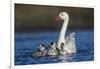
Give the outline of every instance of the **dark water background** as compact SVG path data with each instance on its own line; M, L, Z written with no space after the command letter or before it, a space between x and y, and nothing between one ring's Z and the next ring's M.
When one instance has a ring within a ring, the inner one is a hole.
M76 31L76 36L75 36L77 48L77 53L71 56L58 56L52 57L48 56L42 57L32 57L33 50L34 51L35 51L37 47L37 45L38 47L40 43L44 43L46 47L47 46L51 44L49 43L52 41L57 41L57 40L59 33L57 32L41 32L25 33L15 33L15 65L22 65L37 64L43 64L52 63L67 62L75 62L86 61L90 61L94 60L94 32L92 31ZM67 32L67 34L69 33L71 32Z

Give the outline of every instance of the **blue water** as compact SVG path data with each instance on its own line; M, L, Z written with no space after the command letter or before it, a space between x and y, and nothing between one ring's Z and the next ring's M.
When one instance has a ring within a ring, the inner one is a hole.
M59 33L55 32L37 32L33 33L35 32L31 33L16 33L15 36L15 65L22 65L37 64L43 64L52 63L67 62L73 62L88 61L93 61L94 59L94 32L92 31L76 31L76 36L75 36L77 48L77 53L73 55L69 56L57 56L53 57L49 56L41 57L32 57L33 50L34 51L35 51L37 47L40 43L44 43L46 45L44 46L49 46L51 41L57 41L57 40ZM69 31L67 34L70 33Z

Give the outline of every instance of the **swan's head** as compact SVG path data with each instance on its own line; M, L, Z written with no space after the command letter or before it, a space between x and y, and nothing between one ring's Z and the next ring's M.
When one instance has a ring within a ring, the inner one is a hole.
M60 20L64 20L64 21L69 19L69 16L67 12L61 12L57 18L56 17L56 21Z

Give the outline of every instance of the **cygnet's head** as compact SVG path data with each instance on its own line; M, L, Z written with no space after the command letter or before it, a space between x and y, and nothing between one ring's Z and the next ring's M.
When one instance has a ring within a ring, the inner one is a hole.
M61 43L61 49L65 48L64 47L64 43Z
M51 45L56 45L56 42L53 42L52 40Z
M51 42L51 48L56 49L56 42Z
M44 44L40 44L39 47L40 51L44 51L45 49Z

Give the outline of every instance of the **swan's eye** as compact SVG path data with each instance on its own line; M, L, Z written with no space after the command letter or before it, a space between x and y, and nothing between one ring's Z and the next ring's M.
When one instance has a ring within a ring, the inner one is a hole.
M63 16L63 14L60 15Z

